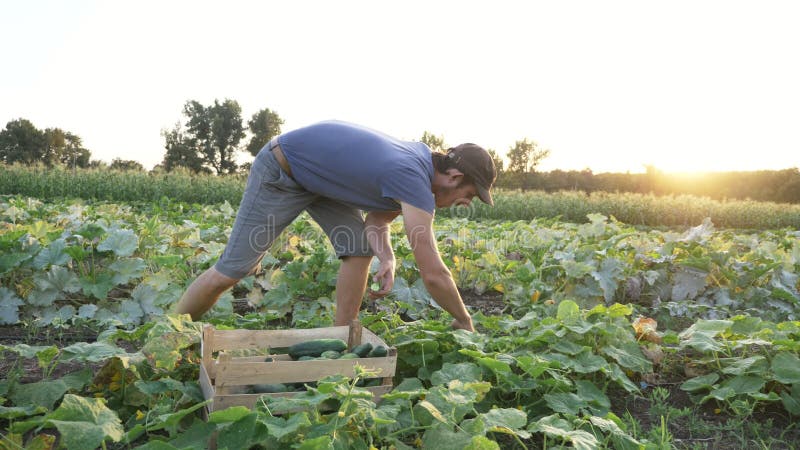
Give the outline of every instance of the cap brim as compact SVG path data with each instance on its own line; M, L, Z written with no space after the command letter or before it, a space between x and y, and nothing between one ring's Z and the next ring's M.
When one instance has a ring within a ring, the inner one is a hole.
M493 200L490 191L486 188L480 185L476 185L476 189L478 194L478 196L483 202L488 204L493 207Z

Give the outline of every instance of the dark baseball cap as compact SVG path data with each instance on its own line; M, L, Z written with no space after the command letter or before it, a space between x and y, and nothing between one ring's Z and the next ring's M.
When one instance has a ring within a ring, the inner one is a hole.
M493 200L490 191L496 179L497 175L493 159L489 153L483 148L475 144L469 143L465 143L449 149L447 153L448 157L452 159L455 167L463 173L471 178L477 189L478 195L481 200L489 205L493 205Z

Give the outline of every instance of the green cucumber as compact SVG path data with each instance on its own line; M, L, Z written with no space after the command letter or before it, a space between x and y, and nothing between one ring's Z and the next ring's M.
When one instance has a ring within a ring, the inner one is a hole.
M319 357L324 351L334 351L341 352L347 350L347 345L342 339L316 339L308 341L302 342L293 345L288 348L288 353L291 358L296 360L301 357L306 356Z
M367 357L367 356L373 348L373 346L371 343L367 342L354 347L351 351L352 353L356 354L360 357L362 358Z
M287 392L288 389L286 385L279 383L273 384L254 384L252 387L252 391L255 393L278 393Z
M369 352L368 357L382 357L387 356L388 352L387 348L382 345L377 345L373 350Z
M321 358L326 359L336 359L340 358L341 354L340 352L332 350L330 350L323 352L320 356Z

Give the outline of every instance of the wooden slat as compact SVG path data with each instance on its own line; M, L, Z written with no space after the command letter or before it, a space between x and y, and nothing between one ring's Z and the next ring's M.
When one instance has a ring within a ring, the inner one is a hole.
M260 349L286 347L309 340L323 338L333 338L347 340L349 331L349 326L332 327L305 329L279 330L215 330L211 351L243 349Z
M204 365L201 363L200 368L199 383L205 399L213 399L215 395L214 387Z
M350 350L357 345L361 344L362 334L363 328L359 320L355 319L356 320L352 320L349 326L349 333L347 343L347 349Z
M209 411L220 410L233 406L244 406L248 408L253 408L257 403L260 397L264 396L273 398L284 397L293 397L306 394L304 392L288 392L284 393L258 394L218 395L212 405L214 407ZM379 403L382 395L391 391L394 387L390 384L363 388L373 393L373 401Z
M205 365L210 370L214 370L211 368L213 363L212 350L215 330L213 326L209 324L204 324L202 329L201 350L201 365ZM214 377L214 373L210 373L210 378Z
M389 348L387 344L378 336L368 329L364 327L362 333L361 343L365 343L369 342L374 346L381 345L385 347Z
M355 363L372 370L380 369L379 377L392 377L395 373L397 355L389 357L371 358L361 358L342 360L277 361L273 362L241 362L233 361L224 363L220 362L217 368L218 377L216 383L218 392L223 387L264 383L309 382L318 380L326 376L341 374L352 378L355 374L354 367Z
M296 343L319 338L335 338L347 341L349 336L350 327L343 326L307 329L285 330L216 330L212 325L207 325L211 330L207 338L204 332L202 344L206 344L207 352L210 358L211 353L222 350L251 349L262 349L287 347ZM360 343L369 342L375 345L387 345L383 340L368 329L362 327L362 337Z
M267 358L271 358L275 361L293 361L291 357L287 354L273 354L269 355L254 356L242 357L233 357L232 360L234 362L266 362L265 359Z

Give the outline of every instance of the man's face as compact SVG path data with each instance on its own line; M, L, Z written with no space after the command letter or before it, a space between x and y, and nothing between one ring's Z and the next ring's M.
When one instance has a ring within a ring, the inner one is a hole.
M462 183L461 185L454 187L442 187L439 191L434 194L435 198L436 208L456 206L469 206L473 198L477 195L477 191L474 185L470 183Z

